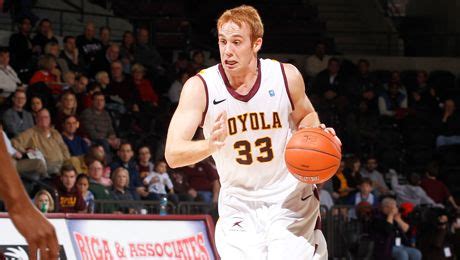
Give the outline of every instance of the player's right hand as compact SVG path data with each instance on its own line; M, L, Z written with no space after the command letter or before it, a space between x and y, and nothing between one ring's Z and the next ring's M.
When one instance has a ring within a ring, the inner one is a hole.
M210 136L209 141L209 146L212 152L216 151L225 145L225 140L228 135L227 122L227 115L226 111L222 111L218 116L214 123Z
M40 255L40 259L58 259L59 255L59 247L57 238L54 227L32 204L23 205L19 207L12 207L9 211L10 218L18 230L24 237L28 243L29 251L29 258L33 260L38 259L38 254Z

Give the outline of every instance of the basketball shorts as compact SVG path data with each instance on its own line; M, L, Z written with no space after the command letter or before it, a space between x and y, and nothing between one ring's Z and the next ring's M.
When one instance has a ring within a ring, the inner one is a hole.
M288 195L286 199L276 203L269 203L254 201L245 201L230 195L221 192L219 200L219 219L217 223L215 237L217 250L222 260L249 259L253 260L258 259L283 259L304 260L309 259L320 260L327 259L327 247L325 239L320 229L321 224L319 208L319 197L315 186L306 184L300 184L300 188Z

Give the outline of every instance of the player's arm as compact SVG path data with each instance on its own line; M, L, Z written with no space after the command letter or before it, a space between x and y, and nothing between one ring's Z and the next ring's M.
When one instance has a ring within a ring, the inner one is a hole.
M209 140L203 140L191 141L201 121L206 108L207 99L203 83L197 75L189 79L185 84L182 90L178 106L170 122L166 143L165 156L169 166L173 168L180 167L196 163L208 157L216 150L223 146L225 138L227 134L226 125L226 114L222 113L217 118L212 130Z
M305 93L305 85L301 74L296 67L290 64L283 64L288 84L288 86L294 109L291 114L292 119L295 124L298 128L313 127L320 127L320 122L319 117L309 99Z
M21 234L23 235L29 246L30 259L37 259L37 249L40 249L40 259L58 259L59 249L54 227L53 227L31 202L24 188L17 172L11 161L11 157L7 152L3 138L0 138L0 166L0 196L4 201L8 210L9 215L13 223Z

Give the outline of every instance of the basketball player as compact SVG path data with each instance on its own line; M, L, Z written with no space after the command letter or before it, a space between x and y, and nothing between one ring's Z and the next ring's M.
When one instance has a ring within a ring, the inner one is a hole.
M263 26L257 11L252 7L243 5L223 13L217 22L218 36L221 63L202 71L187 81L182 91L178 107L170 123L167 140L165 156L170 166L179 167L195 163L212 155L215 161L222 185L219 197L219 220L216 227L216 245L222 259L327 259L326 242L320 230L319 203L318 194L314 186L299 182L288 172L284 160L284 152L286 144L294 131L302 127L321 127L335 136L334 130L321 125L318 116L306 95L304 83L300 73L294 66L272 60L258 59L257 54L262 45ZM192 141L193 136L199 126L203 126L205 140Z
M58 259L59 252L59 248L54 228L39 211L35 208L24 189L18 174L11 161L12 159L7 152L4 139L0 137L0 197L5 203L9 213L9 216L16 227L28 243L30 259L34 260L37 259L37 254L38 248L40 253L40 259Z

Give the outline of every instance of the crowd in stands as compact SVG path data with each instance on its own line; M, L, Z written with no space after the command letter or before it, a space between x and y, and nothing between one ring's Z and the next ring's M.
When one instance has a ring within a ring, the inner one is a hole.
M80 35L66 35L62 38L54 36L51 20L43 19L38 23L36 33L32 33L32 21L23 17L18 24L18 31L11 36L8 46L0 48L0 90L1 130L9 151L24 181L32 183L28 188L31 198L42 212L86 213L101 212L136 214L143 211L138 201L157 201L165 196L173 205L185 201L216 203L220 186L217 173L212 161L208 160L172 171L163 158L164 143L169 120L177 104L182 87L187 79L217 61L206 58L202 50L180 53L175 61L167 62L151 42L149 29L141 27L135 32L125 31L121 43L112 42L110 27L101 27L98 32L95 23L88 22ZM363 220L380 243L374 247L380 258L420 259L421 255L444 256L457 254L460 224L455 215L459 207L446 185L439 179L441 166L435 162L428 164L441 150L460 145L460 116L456 108L458 97L450 96L442 86L431 83L427 71L417 71L409 86L402 78L400 71L396 70L383 75L372 72L369 61L362 59L356 64L326 55L326 44L318 43L314 54L306 60L304 75L307 86L306 91L324 123L335 129L343 144L344 159L337 174L328 182L320 185L321 204L332 210L333 205L349 205L351 210L332 212L338 216ZM426 218L431 224L423 227L410 216L428 204L435 218ZM97 204L97 200L133 201L132 204L115 204L102 207ZM422 148L429 152L429 160L419 160L410 156ZM412 138L422 134L419 139Z

